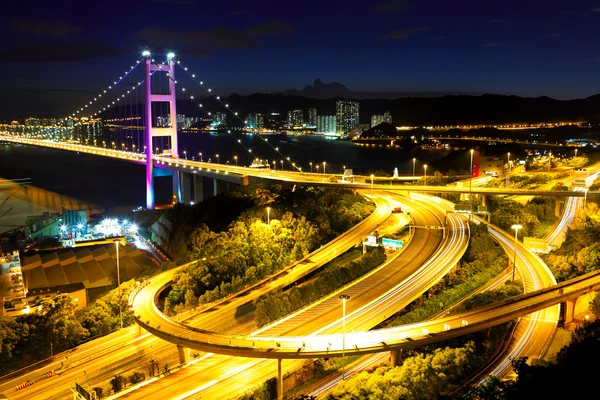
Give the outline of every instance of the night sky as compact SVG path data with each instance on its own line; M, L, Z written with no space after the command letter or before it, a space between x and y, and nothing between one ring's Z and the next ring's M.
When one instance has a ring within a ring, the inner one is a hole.
M537 0L505 1L390 0L386 1L290 0L285 1L111 0L101 1L11 1L9 6L3 4L0 61L3 73L0 79L0 121L28 116L64 116L110 83L132 65L147 45L156 56L172 50L218 92L223 94L279 91L291 88L300 89L318 77L325 82L338 81L354 91L386 91L492 93L538 96L544 95L560 99L580 98L600 93L600 1Z

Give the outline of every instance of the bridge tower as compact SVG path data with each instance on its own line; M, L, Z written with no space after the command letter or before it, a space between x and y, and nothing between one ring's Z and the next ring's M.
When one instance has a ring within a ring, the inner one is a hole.
M145 61L144 102L145 110L144 115L145 120L146 166L146 203L148 209L154 209L155 203L154 197L153 162L153 137L170 137L171 141L171 157L178 158L177 124L176 119L175 61L173 53L169 53L167 64L159 65L153 63L151 55L149 51L144 51ZM170 127L153 127L152 104L155 102L168 102L170 105ZM153 71L160 71L169 73L169 94L152 94L152 78ZM173 200L181 201L181 191L179 181L180 179L178 171L173 171Z

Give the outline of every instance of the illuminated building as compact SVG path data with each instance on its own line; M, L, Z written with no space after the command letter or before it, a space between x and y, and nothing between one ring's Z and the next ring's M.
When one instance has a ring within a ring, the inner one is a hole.
M317 126L318 122L317 116L317 112L316 108L310 108L308 111L308 126L315 127Z
M287 118L287 122L288 128L299 127L300 127L304 124L303 117L303 111L299 109L295 109L297 110L288 111Z
M213 126L225 126L226 124L226 114L221 112L215 112L213 115L213 120L211 124Z
M262 114L260 113L252 113L248 115L247 120L246 126L248 129L252 129L261 130L264 128L264 118Z
M389 111L387 111L382 115L372 115L371 120L371 127L374 127L384 122L391 124L392 124L392 119L391 115Z
M317 132L322 133L331 134L336 133L336 115L319 115L317 121Z
M360 126L359 121L359 103L351 101L340 100L336 102L336 133L341 134L346 133L354 129L359 129Z

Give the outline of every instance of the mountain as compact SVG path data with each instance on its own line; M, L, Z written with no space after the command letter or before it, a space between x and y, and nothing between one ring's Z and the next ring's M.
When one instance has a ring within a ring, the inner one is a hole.
M318 78L316 78L313 85L306 85L302 90L292 89L288 89L283 92L274 93L292 96L301 96L320 99L337 97L351 99L392 99L404 97L426 97L428 98L454 94L455 95L468 93L462 92L389 92L385 91L381 92L351 91L341 83L335 82L325 84Z

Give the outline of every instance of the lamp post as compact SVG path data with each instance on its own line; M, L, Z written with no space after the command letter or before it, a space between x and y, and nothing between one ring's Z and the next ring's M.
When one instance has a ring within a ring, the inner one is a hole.
M217 162L219 165L220 163L219 158L219 154L216 154Z
M577 147L575 150L575 154L574 158L578 157L577 156L577 149L578 151Z
M326 170L326 163L324 160L323 165L323 173L325 176Z
M119 252L119 247L120 243L119 241L115 241L116 251L116 259L117 271L118 287L119 301L118 299L119 305L119 312L120 324L120 328L123 329L122 308L121 301L122 303L122 297L120 283L120 273Z
M553 153L549 152L548 170L548 172L550 171L551 163L552 154Z
M514 247L513 266L512 277L512 281L513 283L515 278L516 260L516 252L517 238L518 230L522 228L522 225L518 224L515 224L510 227L515 230Z
M507 153L508 159L507 164L508 170L506 176L505 186L508 187L509 174L511 170L510 165L510 152Z
M234 161L235 159L236 168L238 165L238 159L237 154L235 157L234 155Z
M373 186L374 174L371 174L371 190L373 190Z
M200 161L203 162L202 152L200 152L198 153L200 157Z
M426 170L427 172L427 165L425 165L427 164L423 165L424 171L424 183L425 187L427 185L426 181L427 175Z
M413 163L413 168L412 172L413 178L413 184L415 184L415 170L416 162L416 158L414 158L412 159Z
M584 188L584 202L583 206L585 209L587 197L587 193L589 189L590 188L585 187L587 188Z
M346 379L345 378L345 327L346 305L346 299L347 301L350 297L351 296L345 294L341 294L339 297L342 301L343 310L342 329L342 380Z
M311 171L312 174L313 172L313 166L312 162L309 162L310 167Z
M472 187L473 167L473 159L474 149L471 149L470 152L470 171L469 190L469 196L470 208L472 214Z
M187 151L185 150L183 151L184 155L184 157L187 161Z
M270 225L270 207L267 207L267 211L268 223L266 224Z

